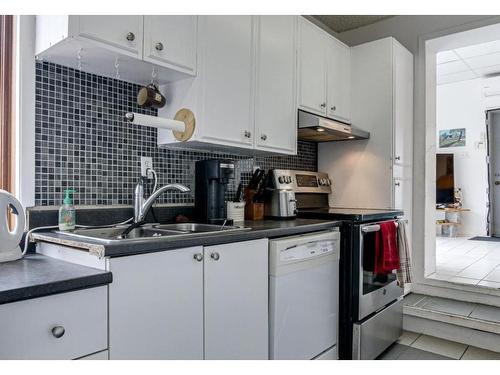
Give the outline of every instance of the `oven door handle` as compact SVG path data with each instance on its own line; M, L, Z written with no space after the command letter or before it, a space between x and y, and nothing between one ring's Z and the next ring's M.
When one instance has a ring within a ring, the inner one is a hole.
M364 227L360 230L364 233L369 233L376 232L380 231L380 225L369 225Z

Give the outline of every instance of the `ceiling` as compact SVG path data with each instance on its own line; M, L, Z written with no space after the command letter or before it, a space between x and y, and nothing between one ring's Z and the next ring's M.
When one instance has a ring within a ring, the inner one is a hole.
M374 23L393 16L387 15L315 15L311 17L313 17L321 22L337 33L340 33L358 28Z
M437 53L437 81L438 85L455 82L496 75L500 74L500 40L484 43L447 51Z

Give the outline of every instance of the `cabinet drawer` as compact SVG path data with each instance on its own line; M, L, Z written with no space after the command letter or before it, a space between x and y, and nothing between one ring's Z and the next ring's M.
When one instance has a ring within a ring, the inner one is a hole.
M0 305L0 330L1 334L0 347L0 359L73 359L107 349L107 286L83 290ZM57 331L54 327L62 327L64 332L61 337L57 338L62 332L61 328Z

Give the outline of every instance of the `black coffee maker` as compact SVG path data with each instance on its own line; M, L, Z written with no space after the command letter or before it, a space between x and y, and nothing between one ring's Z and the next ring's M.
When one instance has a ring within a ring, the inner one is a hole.
M229 180L234 178L234 165L231 161L227 161L215 159L209 159L195 162L195 208L197 219L201 222L216 224L223 224L226 220L227 216L225 198L225 194Z

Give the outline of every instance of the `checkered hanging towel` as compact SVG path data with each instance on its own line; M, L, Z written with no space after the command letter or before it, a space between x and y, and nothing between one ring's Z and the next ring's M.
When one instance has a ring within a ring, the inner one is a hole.
M406 221L402 220L399 220L397 230L397 239L399 251L400 267L397 272L397 277L399 285L403 288L405 284L412 282L412 278L411 274L412 272L411 251L410 246L407 235Z

